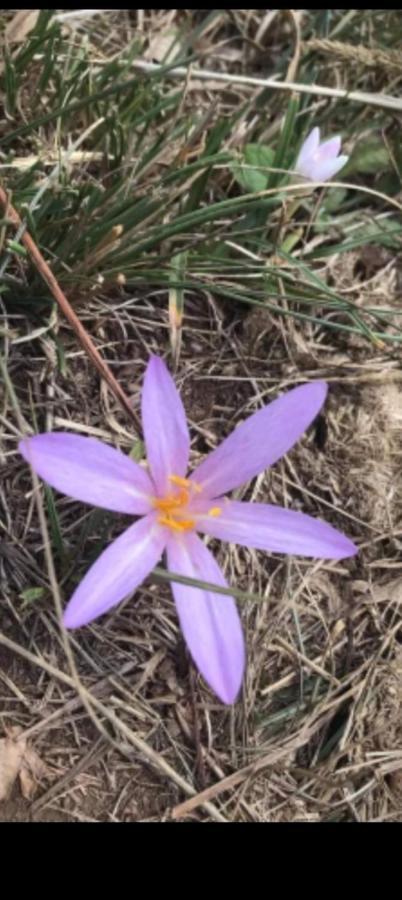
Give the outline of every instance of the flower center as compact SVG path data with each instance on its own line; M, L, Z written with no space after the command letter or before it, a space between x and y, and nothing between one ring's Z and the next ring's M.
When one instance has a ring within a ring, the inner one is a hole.
M200 493L202 489L197 483L185 478L173 474L169 476L169 480L173 486L172 491L167 493L163 498L153 498L153 505L160 513L157 519L158 523L167 527L176 532L182 532L194 529L196 524L197 515L191 512L189 506L195 495ZM213 517L220 516L222 509L217 506L212 506L206 514Z
M168 493L162 498L155 498L153 502L156 509L160 510L161 515L158 516L159 523L179 532L193 529L196 521L189 516L188 506L195 493L199 493L201 490L200 486L188 479L175 475L170 475L169 480L174 487L173 491Z

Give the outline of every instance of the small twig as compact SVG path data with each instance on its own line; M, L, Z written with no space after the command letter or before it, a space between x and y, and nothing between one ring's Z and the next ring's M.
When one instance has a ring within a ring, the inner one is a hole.
M64 21L77 19L84 18L89 18L96 15L112 12L113 13L120 12L124 12L127 10L117 10L113 8L108 9L87 9L69 10L66 12L60 14L56 14L51 21L65 22Z
M285 81L294 82L297 72L300 60L301 50L301 30L299 21L300 11L289 10L284 10L291 23L295 36L295 46L292 57L287 70L285 78ZM299 12L299 15L295 14Z
M21 239L37 269L47 284L53 296L76 334L84 349L98 370L102 378L106 381L114 395L131 419L139 426L138 416L132 406L129 399L115 378L112 372L100 354L60 287L55 277L28 231L24 230ZM9 201L6 191L0 186L0 201L9 218L18 229L22 225L21 218Z
M193 724L193 734L196 753L196 770L197 778L203 790L206 786L206 777L203 753L201 742L200 730L196 700L196 694L195 673L191 660L189 660L189 673L190 689Z
M307 84L288 81L284 82L276 79L267 79L209 70L192 68L192 78L209 81L221 81L227 84L246 85L300 93L314 96L341 99L398 111L402 111L402 100L396 97L378 93L371 93L359 91L351 91L314 84ZM134 60L132 64L133 68L148 73L154 73L165 68L157 64L141 60ZM164 73L167 77L180 78L187 77L187 68L183 66L172 67Z

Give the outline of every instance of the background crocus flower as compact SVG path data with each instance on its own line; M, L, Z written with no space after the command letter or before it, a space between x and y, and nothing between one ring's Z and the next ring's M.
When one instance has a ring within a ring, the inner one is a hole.
M264 504L234 501L222 496L254 477L286 453L317 415L325 399L327 387L322 381L297 387L248 418L187 477L190 443L184 408L174 383L163 361L151 356L145 375L142 394L142 419L150 474L119 451L94 439L63 433L45 433L20 441L19 450L37 473L56 489L78 500L119 512L141 517L103 552L76 589L64 612L64 622L67 628L82 626L113 607L141 584L166 550L169 569L173 572L226 587L226 581L216 561L196 532L263 550L337 559L354 555L357 549L351 541L329 525L301 513ZM172 589L182 630L194 661L207 682L224 703L235 701L242 682L245 653L240 619L232 597L173 582Z
M349 158L347 155L338 155L341 147L341 137L337 136L320 143L320 131L318 127L314 127L304 142L297 158L294 168L299 175L312 181L323 182L333 177L345 165Z

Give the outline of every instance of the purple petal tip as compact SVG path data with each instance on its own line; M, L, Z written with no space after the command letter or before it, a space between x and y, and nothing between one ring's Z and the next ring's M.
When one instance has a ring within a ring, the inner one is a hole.
M359 551L359 547L356 546L350 539L343 535L343 540L342 542L343 546L340 552L340 559L356 556Z
M232 705L237 701L240 690L240 687L237 687L236 690L226 693L221 692L219 691L215 691L220 700L226 705Z
M74 619L69 616L67 611L63 614L62 618L62 622L65 628L68 629L74 629L74 627L77 627L74 622Z
M323 400L323 403L327 395L328 391L328 383L327 383L323 381L315 381L317 382L312 382L312 385L316 388L318 392L321 392Z
M18 445L18 449L19 453L23 456L23 458L27 460L28 456L28 453L29 439L23 439L19 441Z
M167 368L163 358L155 354L150 354L150 356L148 362L148 366L152 365L153 366L157 366Z

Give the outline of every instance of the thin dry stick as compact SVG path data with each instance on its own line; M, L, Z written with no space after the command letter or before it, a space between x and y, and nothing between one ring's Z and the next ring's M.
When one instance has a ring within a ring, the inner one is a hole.
M284 11L290 21L295 34L295 46L291 60L286 73L285 81L289 81L294 82L300 60L301 50L301 31L299 22L299 18L292 9Z
M353 102L376 106L402 112L402 100L396 97L377 93L368 93L360 91L350 91L319 85L313 85L287 81L286 82L274 79L266 79L201 69L192 68L191 75L192 79L216 81L221 81L227 84L246 85L307 94L313 96L343 99ZM158 64L141 60L133 60L132 67L148 73L157 72L163 68ZM186 67L179 66L164 73L167 77L176 77L181 78L186 77L188 71Z
M138 427L139 424L138 417L129 399L115 378L112 372L100 354L60 287L55 277L29 233L25 229L21 238L34 264L47 284L52 294L77 336L86 352L110 388L116 398ZM22 225L21 218L9 201L5 190L0 185L0 201L9 218L17 228Z
M201 785L202 789L204 789L206 785L206 779L203 752L201 742L200 729L196 699L195 675L191 660L190 659L189 675L192 712L193 726L193 736L196 753L196 769L199 781Z

